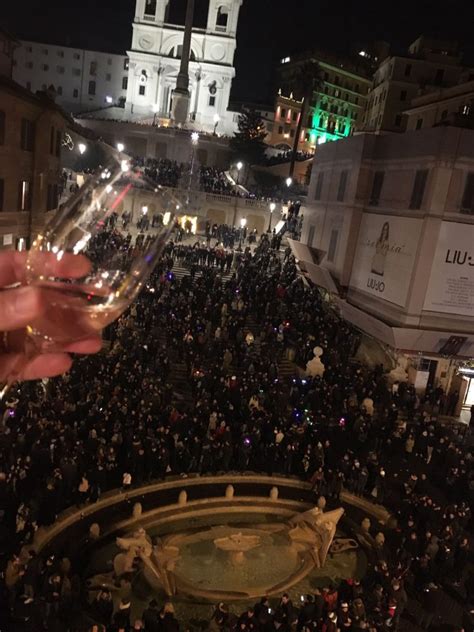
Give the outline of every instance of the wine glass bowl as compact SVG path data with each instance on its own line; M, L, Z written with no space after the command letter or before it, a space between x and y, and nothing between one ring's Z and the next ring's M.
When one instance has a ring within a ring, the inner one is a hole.
M31 354L61 350L71 343L89 338L114 321L131 303L143 287L159 259L173 226L172 217L177 202L169 190L158 186L144 175L142 171L123 160L114 160L109 164L88 178L81 189L71 197L36 238L27 254L25 275L27 284L39 289L46 308L41 316L27 326L27 352ZM149 208L154 210L153 228L147 216Z

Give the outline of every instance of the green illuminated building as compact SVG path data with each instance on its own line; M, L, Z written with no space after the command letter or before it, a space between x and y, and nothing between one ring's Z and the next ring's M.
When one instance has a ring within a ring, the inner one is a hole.
M368 93L372 83L371 66L364 60L342 60L323 53L314 53L293 57L282 58L278 71L278 78L283 94L291 94L294 88L294 77L298 66L312 60L320 65L322 85L319 91L314 92L307 120L303 122L304 130L299 142L301 149L314 149L319 144L340 139L352 135L363 122L363 114L366 106ZM296 104L301 103L295 100Z

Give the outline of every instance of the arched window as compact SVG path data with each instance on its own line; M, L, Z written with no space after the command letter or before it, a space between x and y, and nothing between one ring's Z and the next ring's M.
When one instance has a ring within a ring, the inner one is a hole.
M157 0L145 0L145 8L144 15L150 17L154 17L156 13L157 4Z
M178 45L176 46L175 46L169 51L168 56L174 58L181 59L182 55L183 46L182 45ZM191 50L190 55L190 61L196 61L196 56L193 50Z
M227 32L228 20L228 8L222 6L218 8L216 22L216 31L223 32Z

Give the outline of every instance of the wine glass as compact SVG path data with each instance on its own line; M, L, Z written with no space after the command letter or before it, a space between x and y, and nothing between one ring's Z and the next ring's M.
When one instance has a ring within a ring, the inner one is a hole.
M25 278L28 285L40 288L46 304L45 312L22 331L8 334L9 349L22 353L22 360L17 362L4 383L0 383L0 401L20 374L26 361L40 354L61 352L73 343L89 339L119 317L144 287L162 252L173 226L173 218L178 202L170 191L158 185L144 174L143 170L118 157L86 179L82 187L70 197L36 238L25 259Z

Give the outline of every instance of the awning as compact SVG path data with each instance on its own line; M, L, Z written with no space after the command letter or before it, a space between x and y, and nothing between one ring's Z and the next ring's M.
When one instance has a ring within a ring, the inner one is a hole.
M326 253L326 252L309 246L298 241L288 238L288 242L293 253L294 257L300 261L304 261L316 264L320 264Z
M339 291L329 271L323 267L307 261L299 261L300 268L314 284L325 289L332 294L339 295Z
M400 351L431 354L451 357L468 358L474 357L474 335L451 332L447 332L390 326L377 318L350 304L346 300L339 299L338 304L342 317L359 329L374 338Z

